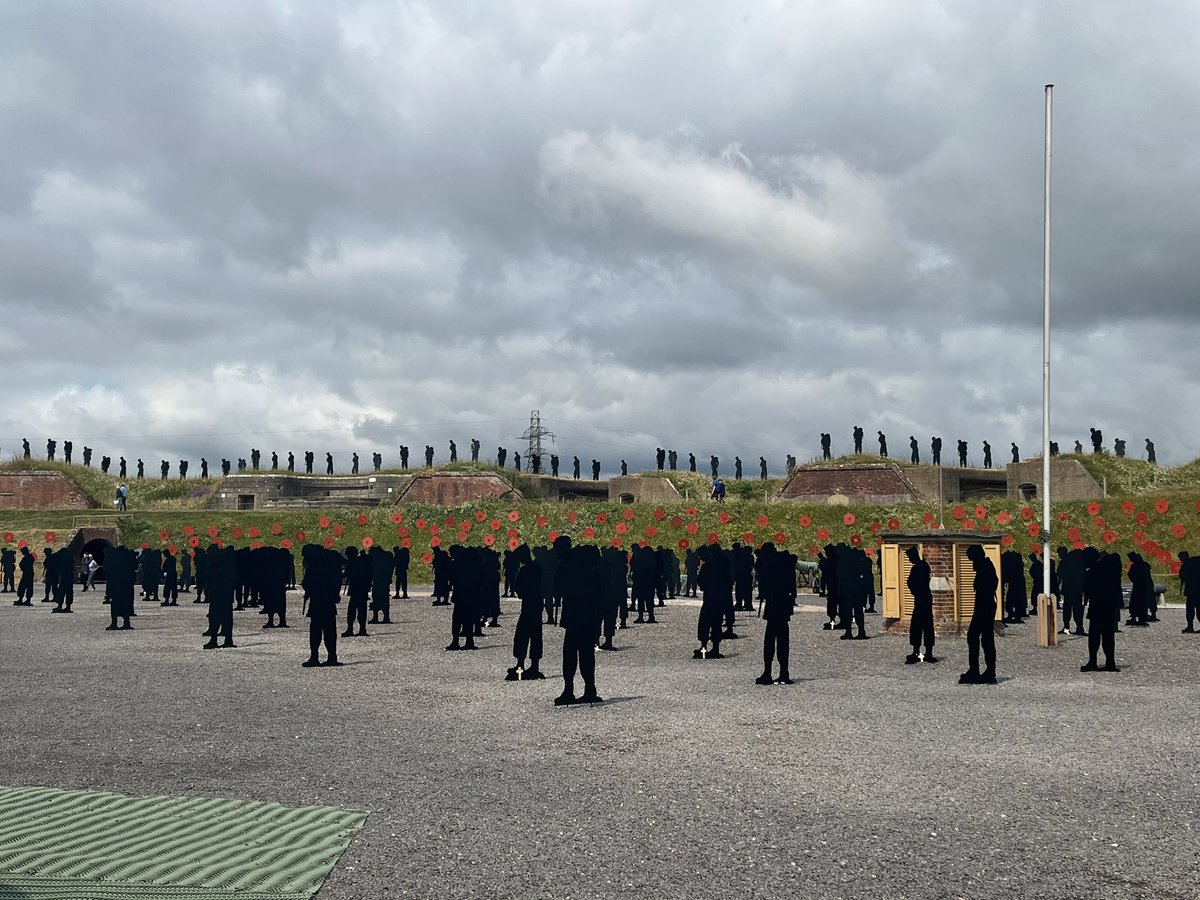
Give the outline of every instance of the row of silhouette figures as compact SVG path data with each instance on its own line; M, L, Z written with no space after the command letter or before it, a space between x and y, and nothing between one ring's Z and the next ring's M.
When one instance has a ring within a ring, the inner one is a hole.
M1093 455L1106 454L1102 431L1096 428L1089 428ZM933 436L930 441L931 464L941 466L943 441L940 436ZM821 457L824 461L832 458L832 434L820 433ZM865 433L861 426L854 426L852 433L854 454L862 454ZM969 444L960 438L957 442L958 465L962 467L968 467ZM915 465L921 463L919 443L915 436L909 435L910 462ZM993 468L992 446L986 439L982 444L983 468ZM885 458L889 456L886 436L882 430L877 430L878 455ZM1155 446L1151 438L1145 438L1145 459L1152 464L1157 464ZM1113 443L1112 454L1120 459L1126 456L1126 441L1118 437ZM1019 463L1021 459L1019 447L1015 442L1010 442L1011 463ZM1050 457L1058 456L1060 452L1058 441L1050 441ZM1084 454L1082 441L1076 440L1072 451L1076 454Z

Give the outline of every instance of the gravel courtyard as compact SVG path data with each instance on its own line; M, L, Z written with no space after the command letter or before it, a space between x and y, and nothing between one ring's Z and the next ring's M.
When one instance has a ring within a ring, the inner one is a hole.
M1118 634L1119 673L1080 674L1087 641L1073 637L1055 651L1036 648L1031 624L998 639L1000 686L958 686L967 651L962 639L940 640L938 665L904 666L905 640L880 634L880 617L869 618L872 640L843 642L819 628L823 618L810 596L792 621L793 686L757 686L763 623L743 613L723 660L692 660L697 606L675 601L659 621L617 633L618 652L597 654L601 706L558 708L560 631L546 627L545 682L506 682L516 605L471 653L447 653L449 611L429 606L428 588L394 604L394 625L374 626L370 637L338 641L344 668L303 669L308 630L293 592L288 631L263 631L255 610L235 614L235 650L203 651L204 608L183 595L179 609L139 602L134 632L104 632L108 614L95 595L77 594L74 616L50 615L38 591L32 609L0 605L0 784L250 799L293 805L324 804L369 812L366 824L318 895L323 900L406 897L889 898L1200 898L1197 818L1200 813L1200 636L1180 634L1182 610L1167 609L1159 626Z

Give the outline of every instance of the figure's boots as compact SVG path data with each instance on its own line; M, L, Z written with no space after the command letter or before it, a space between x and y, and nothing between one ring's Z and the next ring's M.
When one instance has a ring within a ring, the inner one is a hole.
M756 680L755 683L761 685L770 685L773 683L773 679L769 670L762 673Z
M782 669L780 676L774 683L786 685L791 685L794 683L791 679L787 669Z
M306 661L302 663L302 667L316 667L320 666L320 661L316 655L311 655Z

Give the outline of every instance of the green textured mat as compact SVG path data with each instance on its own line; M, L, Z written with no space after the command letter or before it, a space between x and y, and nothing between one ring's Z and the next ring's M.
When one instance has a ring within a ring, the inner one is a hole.
M366 814L327 807L292 808L256 802L184 797L129 797L112 793L0 787L0 900L120 900L138 898L193 900L305 900L317 891L366 818Z

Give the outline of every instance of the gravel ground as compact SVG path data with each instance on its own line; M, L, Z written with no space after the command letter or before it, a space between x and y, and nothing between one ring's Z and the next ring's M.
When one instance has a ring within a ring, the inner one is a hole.
M134 632L105 633L106 609L83 593L72 617L0 604L0 784L256 799L293 805L326 804L369 811L368 821L318 896L324 900L405 897L642 897L1051 898L1200 898L1196 849L1200 786L1197 696L1200 636L1181 635L1182 611L1165 610L1163 624L1118 635L1119 674L1080 674L1085 639L1070 638L1056 651L1036 648L1031 625L998 640L1000 686L959 687L967 650L961 638L939 643L939 665L904 666L905 640L878 634L880 618L869 619L873 640L843 643L822 630L812 597L792 621L794 686L758 687L762 623L744 615L724 660L692 660L696 606L677 603L662 611L661 622L617 633L618 652L598 654L600 707L557 708L559 631L547 627L547 681L505 683L516 606L472 653L445 653L450 617L420 590L370 637L340 641L343 669L303 669L308 632L294 595L292 629L264 632L254 610L236 614L236 650L201 651L204 608L187 602L175 610L140 602Z

